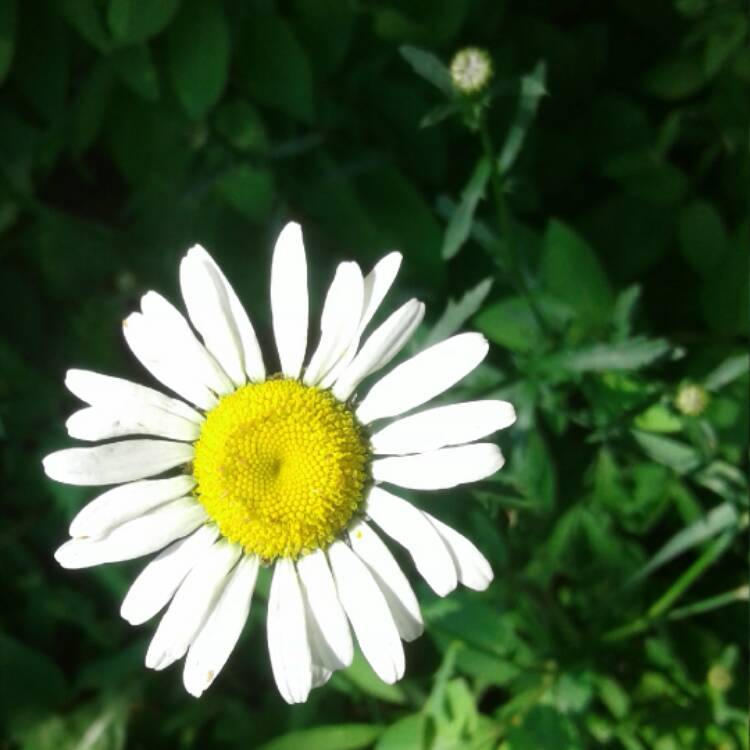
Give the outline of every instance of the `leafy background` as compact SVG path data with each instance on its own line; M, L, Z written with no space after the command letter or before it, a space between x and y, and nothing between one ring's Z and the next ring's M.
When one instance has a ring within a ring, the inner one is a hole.
M0 7L0 437L3 483L0 534L0 747L33 750L164 748L564 750L587 747L732 750L747 747L748 303L748 124L750 69L745 6L733 0L506 2L455 0L157 0L1 0ZM176 298L177 259L195 241L211 249L248 305L259 330L267 332L270 247L278 229L289 217L302 221L311 258L311 282L318 305L337 261L351 256L367 267L385 250L399 247L406 257L393 304L414 294L429 302L417 347L465 326L482 330L495 344L488 362L462 386L462 396L498 395L516 403L520 419L500 439L509 461L504 471L481 486L432 497L435 512L477 540L494 565L497 580L485 594L459 592L442 601L417 583L428 634L407 649L407 676L397 686L383 686L360 660L299 707L286 707L273 686L264 638L263 581L242 641L218 682L200 702L184 694L178 669L149 673L142 665L150 627L131 629L118 618L118 606L139 562L71 573L58 569L51 557L75 511L92 493L44 480L39 457L68 443L62 425L75 403L62 384L65 368L77 365L141 380L119 334L119 323L150 287ZM464 101L449 88L442 63L469 42L486 47L494 60L494 85L485 96ZM710 403L700 416L685 416L675 406L675 394L688 381L706 389Z

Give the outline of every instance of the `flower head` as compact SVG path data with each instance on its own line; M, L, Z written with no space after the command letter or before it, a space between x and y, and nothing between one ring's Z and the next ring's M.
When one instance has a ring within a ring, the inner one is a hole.
M423 319L424 304L410 299L369 334L368 325L394 282L402 257L389 253L364 277L356 263L340 263L324 303L317 346L305 366L308 343L308 300L306 260L300 227L289 223L277 240L271 272L271 310L280 368L269 374L251 321L223 273L205 250L197 245L182 260L179 279L190 322L158 293L148 292L122 326L127 343L140 362L177 397L121 379L83 370L69 370L65 381L70 391L87 404L66 422L70 437L102 444L60 450L44 458L45 473L57 481L81 485L114 485L81 509L70 525L70 538L54 555L65 568L84 568L158 553L135 579L122 604L121 616L136 626L164 611L146 655L146 666L160 670L185 657L183 680L188 692L199 697L215 679L234 648L247 619L259 568L272 569L267 619L267 639L273 675L285 701L300 702L353 659L353 634L376 673L388 683L400 679L405 669L402 641L415 639L423 630L419 605L407 579L380 536L386 535L405 547L428 584L443 597L460 583L480 591L489 585L493 571L479 550L459 533L381 486L430 490L451 487L492 475L504 462L495 444L476 441L514 422L512 405L495 400L458 403L410 413L453 385L481 363L489 348L482 335L466 332L436 344L402 363L360 395L360 384L395 358Z
M705 388L699 385L690 383L681 385L675 397L675 406L683 415L693 417L700 416L705 410L709 401L709 395Z
M486 87L493 75L492 61L488 53L483 49L475 47L467 47L457 52L452 59L450 66L451 79L455 88L461 93L467 95L472 95L481 91Z

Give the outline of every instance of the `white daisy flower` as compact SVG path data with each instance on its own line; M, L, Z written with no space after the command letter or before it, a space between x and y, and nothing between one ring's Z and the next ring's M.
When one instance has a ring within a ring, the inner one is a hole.
M461 584L482 591L493 579L489 563L468 539L382 486L441 490L488 477L504 464L497 445L477 441L515 421L512 405L492 399L431 408L401 418L451 387L484 360L489 344L477 333L462 333L428 348L392 370L361 396L359 384L394 359L422 320L425 305L413 298L367 335L367 327L394 280L402 258L397 252L385 256L365 278L355 262L339 264L324 303L318 346L304 367L308 341L308 297L306 259L300 226L290 222L278 237L272 263L270 302L281 373L268 375L252 323L231 286L209 254L198 245L187 253L180 266L181 287L190 322L159 294L150 291L124 323L125 340L141 363L179 399L119 378L81 370L69 370L65 385L87 405L67 421L69 436L86 441L107 441L96 446L64 449L44 458L45 473L57 481L79 485L115 485L86 505L70 523L70 538L54 555L65 568L81 568L158 553L135 579L122 604L121 615L134 626L165 610L146 654L146 666L160 671L185 656L183 675L186 690L199 697L216 678L236 644L248 616L259 566L273 567L266 632L272 670L281 695L290 703L304 702L312 689L352 662L354 632L362 652L381 679L392 684L404 674L403 642L419 637L423 629L419 606L407 579L381 538L386 535L405 547L430 587L442 597Z

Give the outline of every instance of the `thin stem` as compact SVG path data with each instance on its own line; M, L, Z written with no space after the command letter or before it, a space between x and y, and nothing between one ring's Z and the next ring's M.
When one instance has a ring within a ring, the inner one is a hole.
M505 257L518 291L527 301L542 330L547 332L549 328L544 318L533 294L526 281L521 269L517 246L515 240L512 222L505 197L501 176L498 170L495 150L490 134L485 115L481 114L479 118L479 132L483 150L490 167L490 179L498 222L505 246Z
M715 539L703 552L682 574L677 580L649 609L645 615L626 625L610 631L604 635L604 640L609 642L622 640L645 631L658 621L662 620L671 606L723 553L728 547L732 540L734 535L730 532Z

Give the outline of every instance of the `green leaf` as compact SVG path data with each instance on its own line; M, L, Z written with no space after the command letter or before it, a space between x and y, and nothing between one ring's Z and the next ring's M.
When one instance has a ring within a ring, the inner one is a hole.
M677 57L660 63L649 71L644 78L643 83L644 89L652 96L669 101L676 101L695 94L705 84L705 76L702 66L696 59L689 57Z
M432 211L415 185L400 171L389 165L366 173L356 180L355 185L373 221L379 229L384 247L398 247L421 272L422 283L439 283L445 272L445 266L440 260L441 231Z
M220 3L206 0L186 0L168 31L166 38L167 46L167 63L172 83L179 99L188 115L194 119L201 119L217 103L226 85L230 60L231 44L228 24Z
M407 703L407 697L401 685L384 683L374 672L362 655L360 651L355 649L354 657L352 663L347 669L335 674L330 683L348 687L354 686L356 690L380 700L395 704L402 705Z
M704 54L704 69L708 77L715 75L723 66L739 46L745 41L748 28L748 21L745 12L736 12L726 15L720 27L712 32L707 39Z
M493 282L492 278L488 277L480 282L477 286L465 292L458 302L450 299L443 313L431 330L424 342L424 346L439 342L449 337L459 330L481 307L491 289Z
M519 647L519 639L514 630L513 617L509 614L456 593L451 599L434 600L423 607L423 615L429 623L427 631L444 654L454 654L456 667L464 673L472 675L489 684L506 684L517 677L521 670L514 661L513 654Z
M145 45L136 45L115 53L110 57L111 63L118 76L136 93L143 98L150 101L158 100L160 94L158 76L149 48Z
M461 110L461 105L460 101L455 100L439 104L425 114L420 121L419 128L427 128L438 124Z
M111 48L111 41L103 23L97 0L55 0L60 13L71 26L77 31L79 35L100 52L105 53L109 52Z
M651 364L664 357L671 351L671 345L665 339L648 339L644 337L638 337L624 341L607 344L595 344L553 354L543 360L540 364L548 371L566 370L572 372L600 372L639 369Z
M622 719L627 715L630 708L630 699L626 690L622 687L618 681L610 677L601 675L596 678L595 682L600 699L604 703L615 718Z
M671 611L668 616L670 620L678 620L703 614L734 603L748 601L748 588L746 584L741 587L713 596L702 599Z
M548 224L544 239L544 245L540 271L541 279L545 289L569 305L573 310L577 311L583 320L592 327L601 327L602 322L608 319L612 311L613 295L608 279L596 255L586 241L564 224L553 219Z
M217 181L217 190L226 202L248 219L252 221L261 221L268 218L272 208L275 195L273 173L265 168L258 168L245 164L240 164L227 170Z
M180 0L160 0L156 2L143 2L139 0L110 0L107 13L107 22L115 40L123 45L127 45L142 42L159 33L168 25L176 13L180 4Z
M12 676L12 680L3 678L0 682L0 718L4 715L11 716L18 712L52 708L66 698L67 688L65 677L53 661L44 654L33 649L9 635L0 632L0 675Z
M62 21L56 13L47 12L38 14L32 27L22 26L23 33L16 53L14 65L14 78L19 85L21 93L28 101L36 112L46 121L53 122L60 120L63 115L68 84L68 41Z
M282 736L260 746L258 750L313 750L357 750L371 746L384 730L380 725L352 724L340 724L338 725L316 727L293 732Z
M441 255L446 260L450 259L456 255L468 237L471 230L474 214L479 201L484 197L485 189L491 173L491 164L486 158L480 158L467 184L462 193L461 198L452 215L445 233Z
M520 493L532 503L534 507L544 512L548 512L554 507L557 486L555 466L551 454L539 432L535 431L526 434L525 438L516 446L513 456L511 469L514 482Z
M323 75L329 75L338 69L345 61L353 40L356 26L356 10L348 0L294 0L295 28L317 72Z
M0 4L0 84L1 86L6 77L10 68L14 53L16 41L17 0L7 0Z
M426 720L424 714L417 713L399 719L385 729L375 746L375 750L420 750L424 748L426 728Z
M557 710L564 714L581 714L589 705L593 694L592 675L584 671L570 671L561 673L550 689L548 695Z
M142 186L172 179L183 171L192 154L188 149L184 129L184 119L176 117L174 112L162 106L120 94L112 103L110 110L108 134L112 156L123 176L134 185Z
M692 523L675 534L635 575L632 580L638 581L673 559L689 550L710 540L728 529L736 526L739 520L738 513L732 504L724 503L710 510L705 516Z
M733 335L748 336L748 309L750 305L750 287L748 283L750 252L748 238L750 234L750 225L746 222L740 226L740 233L736 239L730 243L722 261L705 280L700 296L704 317L710 327L725 336Z
M681 419L671 410L663 404L658 403L651 406L643 412L636 416L633 423L636 428L643 431L661 433L672 433L681 431L683 424Z
M23 725L15 734L16 739L22 743L23 750L124 750L126 741L126 728L129 710L127 702L119 697L108 702L96 701L85 705L75 711L64 716L53 715L28 725Z
M244 89L260 102L279 110L297 119L308 122L313 118L313 78L309 60L286 22L278 14L258 12L252 16L252 22L243 25L243 32L236 48L236 61L237 77Z
M249 103L243 100L234 100L221 105L215 113L215 123L217 131L235 148L241 151L251 153L262 153L266 151L268 146L268 139L264 123L257 109Z
M416 73L450 97L456 96L449 71L442 61L433 54L420 48L408 45L403 45L399 49L402 56L409 64Z
M551 750L578 750L582 747L581 738L574 724L567 718L557 713L551 708L544 706L536 706L525 716L521 726L513 726L509 729L507 737L507 750L540 750L549 748Z
M679 246L684 257L697 272L703 276L708 276L720 261L727 247L727 237L723 222L713 205L705 201L695 201L683 207L679 215L678 232Z
M640 298L642 288L638 285L632 285L619 293L615 301L612 316L612 321L615 334L618 339L626 339L631 333L636 306Z
M702 461L700 454L691 446L673 439L643 432L633 429L632 434L643 450L651 459L672 469L679 474L685 474L698 467Z
M113 74L106 62L101 62L92 66L87 75L82 81L77 98L73 101L72 129L70 140L70 148L75 157L79 157L92 145L101 131L104 121L105 114L113 84Z
M721 389L736 379L747 375L750 370L750 355L746 353L730 356L714 369L705 379L704 385L708 390L717 391Z
M497 302L487 307L477 314L474 320L475 326L493 342L501 346L517 352L528 353L540 349L544 341L544 335L537 318L530 307L526 299L522 297L510 297Z
M536 64L532 72L521 77L518 110L509 130L499 155L497 164L500 175L508 172L515 162L521 150L527 134L535 118L541 98L546 94L546 66L543 60Z

